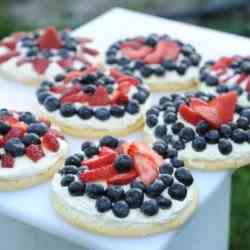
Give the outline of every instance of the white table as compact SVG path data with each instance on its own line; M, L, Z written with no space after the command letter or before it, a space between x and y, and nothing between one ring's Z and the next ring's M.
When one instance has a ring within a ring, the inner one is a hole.
M124 239L98 236L79 230L67 224L56 215L50 204L50 184L45 184L23 191L8 193L0 192L0 250L20 250L24 249L35 250L50 250L54 249L67 250L93 249L102 250L109 250L113 249L126 250L132 249L137 250L161 250L165 249L178 250L184 247L189 250L210 249L227 250L230 188L231 173L226 171L215 173L209 173L193 171L200 195L199 208L191 220L183 227L178 230L149 237ZM229 53L243 53L250 50L249 40L239 37L192 26L120 9L114 9L76 30L76 33L80 33L97 39L96 43L104 48L114 41L122 36L156 32L165 32L192 43L203 53L205 58L213 58ZM15 83L8 83L1 79L0 83L1 89L0 93L1 107L16 108L20 110L32 108L35 102L34 92L33 88ZM68 137L72 151L80 149L81 140Z

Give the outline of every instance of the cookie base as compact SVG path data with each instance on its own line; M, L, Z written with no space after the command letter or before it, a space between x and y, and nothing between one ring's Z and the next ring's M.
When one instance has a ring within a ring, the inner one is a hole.
M190 217L196 208L198 199L196 189L193 189L192 194L192 201L184 210L180 212L176 218L171 219L165 223L164 222L157 224L135 224L131 226L120 226L118 223L113 224L109 223L98 222L102 219L93 219L88 215L74 210L69 206L54 192L52 194L52 203L54 208L59 215L68 223L79 228L98 234L102 235L120 237L142 237L148 235L156 234L162 232L171 230L185 223ZM122 225L122 219L120 224Z
M57 160L57 162L53 165L49 167L47 171L41 173L30 177L22 178L14 180L0 180L0 191L13 191L28 188L42 183L45 182L51 178L63 165L66 155Z

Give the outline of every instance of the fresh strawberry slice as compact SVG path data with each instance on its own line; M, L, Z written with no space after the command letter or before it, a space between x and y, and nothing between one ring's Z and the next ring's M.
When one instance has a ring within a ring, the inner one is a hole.
M50 92L51 91L54 93L60 94L65 92L66 88L66 86L64 85L57 85L59 86L54 86L50 88Z
M116 154L118 153L114 150L108 147L104 146L102 146L99 152L99 156L102 156L112 154Z
M130 144L128 143L123 143L119 145L116 150L119 154L128 154L128 151L130 147Z
M249 92L250 92L250 78L249 76L247 82L246 87L246 91Z
M89 47L85 47L85 45L82 50L83 52L90 55L95 56L99 54L99 51L95 49Z
M236 81L237 84L241 84L247 77L248 79L248 75L243 73L242 74L241 73Z
M233 119L234 114L236 106L238 96L236 92L234 91L230 91L230 92L223 94L219 95L209 102L209 106L214 108L218 110L219 115L221 119L221 122L227 124L227 123L232 121Z
M94 106L106 105L110 104L111 101L110 100L109 95L105 87L101 86L98 86L95 91L95 92L91 97L89 100L89 105Z
M202 122L202 117L193 111L189 106L185 104L181 104L180 109L179 107L179 112L183 119L188 122L194 125L197 125L201 120Z
M60 131L56 129L50 128L49 131L50 133L54 134L57 138L64 139L65 139L64 134Z
M159 174L157 170L154 162L144 156L145 155L138 154L137 155L133 157L135 165L134 166L140 177L140 178L145 185L149 185L157 178Z
M132 60L135 59L142 59L153 51L153 48L148 46L144 46L146 45L142 46L141 48L137 49L130 48L126 47L125 48L121 48L122 54L123 54L127 57Z
M203 105L208 106L208 103L201 99L197 98L191 98L190 107L192 109L194 108L192 107L199 105Z
M115 159L117 155L117 151L116 153L115 151L110 149L108 152L105 148L104 150L106 151L104 155L94 157L83 161L82 164L83 165L87 165L89 169L95 169L100 168L107 165L112 164Z
M89 96L83 93L84 92L79 92L79 93L68 95L61 98L61 103L65 104L66 103L84 103L88 101L89 100Z
M0 64L5 62L12 58L13 57L20 55L19 54L19 53L15 51L11 51L9 52L8 52L0 56Z
M232 57L223 57L221 58L212 66L213 70L224 69L228 67L234 60L236 58Z
M114 79L118 80L118 79L126 76L128 76L119 70L120 69L115 68L111 68L110 70L110 74Z
M122 49L126 48L130 48L138 50L136 49L138 49L143 45L143 41L130 40L132 41L127 41L122 43L120 46Z
M6 123L7 123L12 126L14 124L18 122L18 119L12 115L5 115L1 117L0 120Z
M49 151L56 152L59 150L60 146L59 142L55 134L49 131L47 132L46 132L44 136L42 138L42 142L45 148L49 150Z
M16 48L16 44L17 42L13 39L8 39L10 40L2 41L0 44L0 46L3 46L11 50L14 50Z
M1 157L2 164L1 164L3 168L12 168L14 165L15 161L13 157L9 154L3 154Z
M0 136L0 148L4 147L5 143L4 137L2 136Z
M24 122L17 122L13 124L12 123L12 128L17 128L21 130L25 133L26 132L28 127L26 123Z
M80 174L80 179L85 182L89 182L103 180L107 180L112 177L116 175L117 173L113 165L109 165L99 168L84 172Z
M128 102L128 98L127 94L125 94L118 90L117 90L110 96L110 100L111 104L115 104L122 105L127 103Z
M75 85L71 87L66 89L62 97L60 98L62 99L68 97L66 96L70 96L77 93L81 91L81 86L79 85Z
M38 45L40 49L59 49L63 46L62 45L59 34L55 27L49 26L40 37L38 41Z
M51 123L48 118L44 117L40 117L38 120L41 122L45 123L48 127L51 127Z
M195 112L202 118L209 123L212 127L217 128L222 124L222 119L218 110L219 109L210 106L202 105L197 105L193 107L194 112Z
M122 174L115 175L115 176L107 180L108 185L125 185L131 183L138 175L138 173L134 169L130 171L130 172Z
M9 139L14 138L23 138L23 137L25 133L25 131L21 128L14 128L14 127L9 130L9 131L4 137L5 142L7 142Z
M132 76L126 75L123 76L118 79L118 83L121 84L119 83L127 82L132 85L137 86L140 82L140 80Z
M37 58L33 60L32 63L33 66L35 70L38 74L42 74L46 71L48 67L50 62L46 59L43 59Z
M67 83L77 78L82 76L83 74L83 72L77 71L72 71L67 74L65 79L64 82Z
M36 145L32 144L30 145L29 145L26 149L25 153L28 158L35 162L36 162L42 158L43 158L45 154L44 153L40 145Z
M63 68L71 68L73 64L73 60L71 59L63 59L59 61L58 60L58 64Z

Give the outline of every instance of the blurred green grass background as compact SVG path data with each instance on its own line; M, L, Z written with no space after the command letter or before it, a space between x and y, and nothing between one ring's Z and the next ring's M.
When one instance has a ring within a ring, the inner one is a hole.
M237 170L233 176L232 190L231 211L230 245L230 250L250 250L250 236L249 238L250 228L250 168L247 167L243 169ZM22 22L22 18L10 13L9 3L15 4L15 1L0 0L0 37L4 37L14 31L25 30L36 28L37 26L53 24L59 27L70 26L75 26L78 24L86 22L111 6L107 6L99 13L88 13L88 15L77 17L72 15L72 13L66 11L54 14L53 19L48 18L47 21L39 22L39 20L33 22L25 21ZM205 17L193 18L188 19L187 21L203 26L219 30L250 37L250 11L247 9L241 9L243 10L229 11L223 13L206 15ZM128 1L126 7L139 11L145 11L152 13L159 1ZM23 2L29 2L25 0Z

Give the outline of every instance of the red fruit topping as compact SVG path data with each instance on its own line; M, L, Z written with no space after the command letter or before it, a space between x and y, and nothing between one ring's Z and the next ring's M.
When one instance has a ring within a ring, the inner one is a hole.
M250 92L250 78L249 76L246 86L246 91L249 92Z
M57 138L54 133L52 133L48 131L42 138L42 142L45 148L49 150L49 151L56 152L59 150L59 140L58 142Z
M83 72L77 71L72 71L67 74L65 79L64 82L67 83L77 78L82 76L83 74Z
M114 165L108 165L103 167L95 169L85 172L81 173L80 175L80 179L85 182L97 181L102 180L107 180L112 177L116 175L117 173L117 172L113 166Z
M135 170L131 170L130 172L122 174L115 175L115 176L107 180L108 185L125 185L131 183L138 175L137 171Z
M36 162L42 158L44 157L44 153L41 147L38 145L30 144L32 145L30 145L26 148L26 152L25 152L27 157L33 161Z
M14 158L9 154L5 154L1 156L2 166L4 168L12 168L14 165Z
M212 67L214 70L223 69L227 68L234 60L236 58L232 57L223 57L219 59Z
M120 78L125 77L123 76L127 76L126 75L116 68L111 68L110 71L110 75L117 80Z
M62 104L71 103L77 103L75 102L83 103L88 101L89 97L90 96L88 96L82 92L80 92L73 94L64 96L61 98L61 102Z
M99 51L95 49L87 47L83 47L82 51L86 53L87 54L94 56L98 55L99 53Z
M51 125L51 123L48 118L42 117L41 118L40 116L39 121L45 123L49 128Z
M130 144L128 143L123 143L119 145L116 149L116 151L120 154L128 154L129 148L130 148Z
M0 148L1 148L5 145L5 141L3 136L0 136Z
M13 124L12 123L12 128L17 128L23 131L24 134L27 130L28 125L24 122L18 122Z
M118 90L116 90L110 97L111 103L114 104L120 104L118 105L126 104L128 102L128 98L127 94L125 94Z
M117 151L114 150L108 147L104 146L102 146L99 152L99 156L110 155L108 154L113 154L117 155Z
M45 72L49 65L49 61L47 59L43 59L37 58L33 60L32 63L35 70L38 74L43 74Z
M73 60L71 59L65 59L58 61L58 64L63 68L71 68L73 64Z
M5 115L1 117L0 120L6 123L7 123L12 126L14 124L18 122L18 119L11 115Z
M123 76L118 79L118 83L128 82L131 86L132 85L137 86L140 82L140 80L132 76L126 75Z
M14 50L16 47L16 41L13 39L8 39L10 40L2 41L0 44L0 46L3 46L11 50Z
M13 138L22 138L24 136L25 132L22 128L18 128L18 127L16 128L11 128L9 131L4 137L5 142L6 142L10 139Z
M202 120L201 116L200 116L191 109L188 105L184 104L182 104L179 109L180 114L184 120L194 125L197 125L201 120L202 122Z
M57 137L61 139L65 139L64 135L63 134L63 133L56 129L51 128L50 127L49 132L53 134Z
M248 79L248 75L244 74L243 72L242 75L241 73L236 81L237 84L241 84L247 77Z
M67 88L63 85L57 85L59 86L54 86L50 88L50 92L51 91L54 93L60 94L64 92L66 89Z
M138 49L136 49L125 47L126 48L121 48L122 53L127 57L132 60L135 59L142 59L153 51L153 48L148 46L143 46Z
M122 43L120 47L123 49L125 48L129 48L136 49L136 50L140 48L143 44L143 41L138 41L134 40L132 41L127 41Z
M94 94L90 96L89 100L88 102L90 106L95 106L106 105L110 104L110 100L109 95L105 87L101 86L98 86L96 89Z
M107 165L112 164L115 159L118 153L111 149L103 149L104 151L103 150L100 156L97 156L83 161L82 164L83 165L87 165L89 169L95 169L100 168Z
M208 104L208 103L201 99L197 98L191 98L190 107L192 110L195 106L199 105L203 105L207 106Z
M38 44L39 48L42 49L60 49L62 47L62 43L61 43L59 34L56 29L55 27L48 27L44 32L39 39Z
M5 62L12 58L13 57L17 56L20 54L18 52L14 51L9 51L11 52L7 52L7 53L0 56L0 64Z

